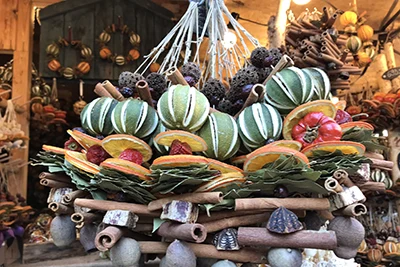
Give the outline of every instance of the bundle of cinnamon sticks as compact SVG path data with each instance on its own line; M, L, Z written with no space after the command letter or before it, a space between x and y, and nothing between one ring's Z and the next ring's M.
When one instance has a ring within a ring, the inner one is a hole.
M346 41L348 37L345 35L340 35L333 25L335 21L340 15L338 10L332 14L327 7L323 7L324 14L319 22L314 24L307 20L302 18L296 20L292 20L286 31L286 42L289 54L293 59L296 66L303 68L308 67L316 67L324 69L328 73L331 83L331 89L350 89L349 75L354 75L361 74L361 70L357 67L350 65L354 58L345 47Z

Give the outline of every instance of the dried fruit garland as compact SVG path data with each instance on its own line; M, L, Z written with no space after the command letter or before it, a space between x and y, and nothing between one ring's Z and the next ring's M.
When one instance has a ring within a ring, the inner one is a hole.
M117 25L113 24L105 28L99 36L98 38L100 51L99 54L102 59L107 60L114 63L119 66L121 66L136 60L140 57L140 53L138 49L141 40L139 35L133 31L129 29L128 25L121 25L120 20ZM128 54L126 56L114 53L112 51L107 45L111 40L111 35L118 32L123 35L127 35L129 37L129 41L133 48L129 50Z
M47 65L50 70L60 73L63 77L67 79L71 79L82 76L86 74L90 71L91 67L90 62L92 58L92 52L91 48L84 44L79 40L72 40L70 33L68 40L64 38L60 38L59 40L48 45L46 49L46 52L48 60L48 64ZM81 61L76 65L72 67L68 66L66 67L61 65L59 58L59 54L61 49L71 47L78 51L81 58Z

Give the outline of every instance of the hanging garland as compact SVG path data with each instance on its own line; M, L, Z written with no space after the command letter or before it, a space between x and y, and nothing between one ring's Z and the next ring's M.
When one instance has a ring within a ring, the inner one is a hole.
M107 60L114 63L119 66L122 66L128 63L136 60L140 57L140 53L138 49L140 44L140 36L129 28L126 24L122 25L120 16L118 18L118 25L113 24L105 28L101 33L98 38L99 44L99 55L103 60ZM129 37L129 41L133 48L129 50L126 56L119 54L114 53L107 45L111 40L112 34L119 33L125 36Z
M91 68L90 62L92 58L92 52L91 48L84 44L79 40L72 40L72 30L70 26L68 40L64 38L60 38L60 39L48 45L46 51L48 62L47 67L54 72L57 72L65 78L67 79L71 79L83 76L89 72ZM62 66L59 59L59 56L61 49L70 47L74 49L79 53L81 59L79 63L73 67L67 66Z

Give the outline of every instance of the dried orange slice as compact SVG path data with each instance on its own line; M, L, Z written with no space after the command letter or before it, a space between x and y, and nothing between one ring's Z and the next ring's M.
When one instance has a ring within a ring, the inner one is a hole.
M49 152L50 152L61 155L65 155L65 152L68 150L61 148L57 147L48 145L43 145L42 148L44 151Z
M347 105L346 106L346 102L345 100L341 100L339 101L335 104L335 106L336 108L341 110L345 110L345 109Z
M236 173L234 172L242 173L243 171L243 170L235 166L233 166L217 160L208 158L209 165L210 169L214 169L220 171L222 174L227 173Z
M311 112L321 112L328 117L335 118L336 112L336 108L334 104L329 100L316 100L318 101L313 101L302 105L296 108L289 113L286 117L283 124L283 135L284 139L288 140L292 140L292 131L293 127L297 125L302 118L306 115Z
M88 135L76 130L67 130L68 134L75 140L86 150L90 148L91 146L96 145L101 145L101 140L98 139L89 135Z
M245 182L246 180L241 173L225 173L220 176L204 184L198 188L195 192L209 192L217 190L221 188L223 188L234 183L241 184Z
M321 150L331 152L338 150L342 151L345 154L356 154L363 155L365 152L365 146L360 143L356 142L348 141L327 141L315 144L314 144L307 147L300 152L304 153L308 157L313 155L312 151Z
M102 140L101 145L112 157L117 158L119 157L121 153L127 149L133 149L138 151L142 154L144 163L152 158L152 151L150 147L147 143L136 137L130 135L120 134L113 134L115 135L110 135Z
M230 160L232 164L236 166L240 166L244 164L245 160L247 159L247 155L240 155L242 156L239 156L235 157L230 159L232 160Z
M243 168L245 172L251 172L256 171L263 168L263 166L278 159L281 155L290 156L294 156L298 161L309 164L308 158L302 153L296 150L289 148L285 147L273 146L266 145L254 151L248 155Z
M71 151L66 151L65 156L65 160L67 161L75 167L86 172L90 173L95 174L99 173L100 169L100 167L88 161L85 154L79 152Z
M166 146L171 147L172 144L174 140L177 140L189 144L193 152L199 152L207 150L207 145L204 139L192 133L180 130L171 130L169 131L161 132L154 138L154 142L158 143L157 144Z
M157 158L153 161L153 166L156 165L166 167L186 167L191 165L202 164L208 164L208 159L202 156L188 155L170 155L166 156L162 156Z
M135 163L125 160L114 158L109 158L104 161L99 165L104 168L114 169L125 173L134 175L138 176L141 180L150 180L150 178L146 176L152 173L147 169Z
M290 148L295 150L300 151L302 147L302 144L300 142L293 140L278 140L280 141L275 141L267 145L270 146L274 146Z
M355 127L357 127L369 130L374 130L374 126L368 123L360 121L356 121L358 122L350 122L344 123L340 125L342 129L342 132L344 132L349 129Z

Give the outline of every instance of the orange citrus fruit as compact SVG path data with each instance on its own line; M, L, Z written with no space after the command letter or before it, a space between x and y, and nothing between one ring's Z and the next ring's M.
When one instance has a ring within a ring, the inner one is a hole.
M89 135L88 135L76 130L67 130L68 134L75 140L86 150L90 148L91 146L96 145L101 145L101 140L98 139Z
M292 131L293 127L297 125L302 118L306 115L311 112L321 112L328 117L335 118L336 112L336 108L334 104L329 100L319 100L313 101L299 106L290 112L286 117L283 124L283 135L284 139L288 140L292 140Z
M302 144L300 142L293 140L278 140L280 141L275 141L267 145L270 146L274 146L290 148L295 150L300 151L302 147Z
M158 143L157 144L166 146L171 147L172 144L174 140L179 140L177 141L188 143L191 148L193 152L199 152L207 150L207 145L203 138L189 132L184 131L180 130L171 130L169 131L161 132L154 138L154 142Z
M208 164L208 159L202 156L188 155L170 155L166 156L163 156L159 157L154 160L152 166L156 165L166 167L186 167L191 165L202 164Z
M100 169L100 167L88 161L85 154L79 152L71 151L66 151L65 156L65 160L67 161L75 167L86 172L90 173L95 174L99 173Z
M245 172L251 172L256 171L263 168L263 166L276 160L282 155L289 156L294 156L298 161L309 164L308 158L302 153L296 150L289 148L285 147L273 146L266 145L254 151L248 155L243 168Z
M102 140L102 146L112 157L117 158L119 157L121 153L127 149L133 149L138 151L142 154L144 163L152 158L152 151L150 147L147 143L136 137L130 135L120 134L114 134L110 135Z
M214 169L219 171L222 173L228 173L237 172L242 173L243 171L243 170L235 166L233 166L217 160L208 158L209 165L210 169Z
M247 158L247 155L240 155L242 156L239 156L235 157L230 159L232 160L230 160L232 164L237 166L242 165L243 165L243 164Z
M307 156L312 156L313 154L312 152L317 150L321 150L331 152L335 152L333 151L339 150L343 152L343 154L356 154L363 155L365 151L365 146L360 143L356 142L348 141L327 141L315 144L314 144L307 147L300 152L304 153Z
M198 188L195 192L207 192L216 191L220 188L222 188L234 183L242 184L247 180L239 173L226 173L204 184Z
M47 152L51 152L56 154L65 155L65 152L68 150L61 148L57 147L48 145L44 145L43 144L42 149Z
M370 124L365 122L359 121L356 122L350 122L344 123L340 125L342 129L342 133L343 132L351 128L356 127L374 131L374 127Z
M103 161L100 165L100 166L105 168L114 169L125 173L134 175L138 176L141 180L150 180L150 178L146 176L152 173L147 169L135 163L125 160L114 158L110 158Z

